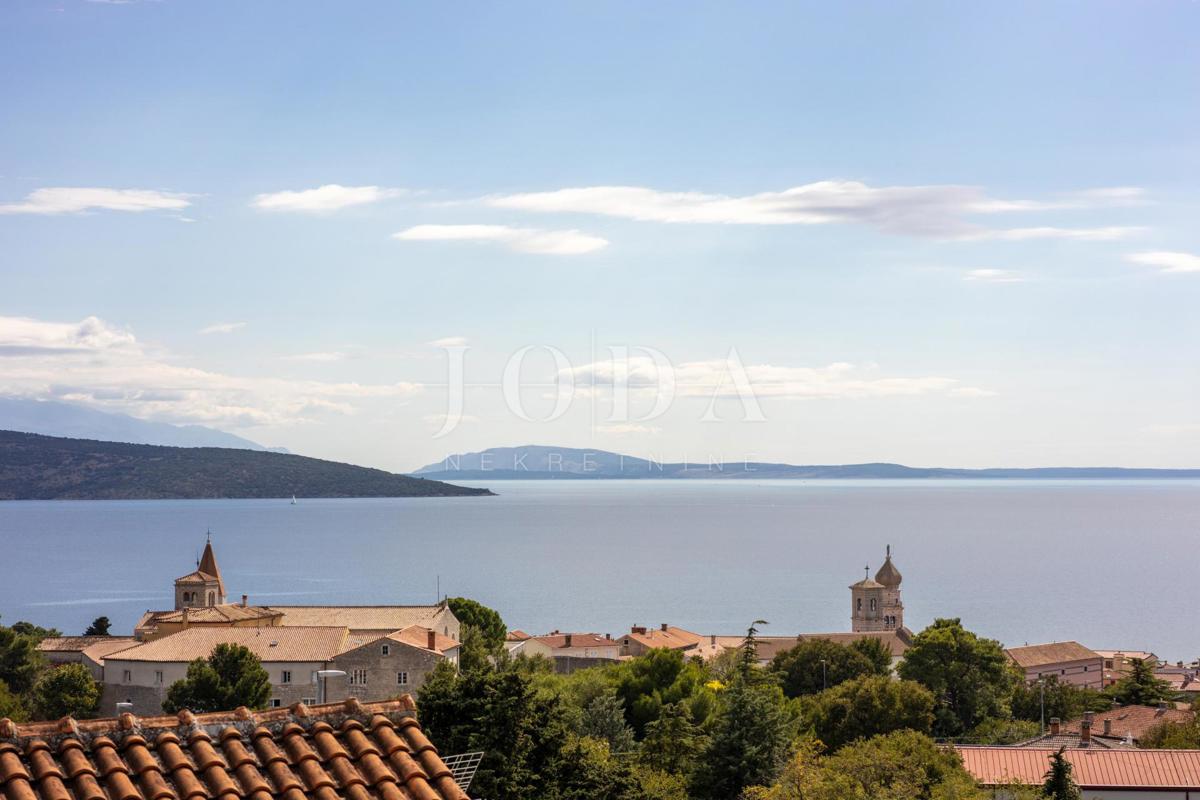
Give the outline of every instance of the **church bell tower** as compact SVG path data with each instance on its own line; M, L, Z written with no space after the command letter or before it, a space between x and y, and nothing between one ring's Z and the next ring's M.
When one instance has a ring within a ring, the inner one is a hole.
M891 561L890 544L887 549L884 563L876 573L873 579L869 577L869 567L865 569L864 579L850 586L852 597L852 632L894 631L903 628L903 606L900 593L901 574Z

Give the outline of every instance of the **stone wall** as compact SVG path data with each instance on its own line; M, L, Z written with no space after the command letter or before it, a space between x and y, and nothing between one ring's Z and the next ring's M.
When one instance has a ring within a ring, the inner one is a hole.
M366 684L348 683L346 693L364 701L386 700L402 694L415 692L423 683L427 675L445 658L428 650L389 640L378 640L337 656L334 662L334 668L348 672L347 682L356 670L366 670ZM401 671L407 673L408 682L404 684L398 683L398 675ZM389 648L387 656L382 652L385 645Z

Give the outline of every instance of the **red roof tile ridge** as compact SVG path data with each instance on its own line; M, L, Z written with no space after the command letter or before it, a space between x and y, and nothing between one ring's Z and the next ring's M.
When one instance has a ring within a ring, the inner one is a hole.
M127 712L118 717L86 720L76 720L68 716L59 720L24 723L16 723L7 718L0 719L0 742L13 740L24 742L36 739L54 740L71 737L87 741L132 735L151 738L170 731L184 740L193 733L202 731L216 739L224 729L231 727L250 735L258 727L277 733L287 725L302 722L302 727L310 727L318 722L325 722L336 728L347 720L358 718L367 724L376 716L404 718L415 716L416 706L411 696L406 694L396 699L364 703L355 698L313 707L298 703L286 708L252 711L243 706L231 711L194 713L185 709L174 715L139 717Z

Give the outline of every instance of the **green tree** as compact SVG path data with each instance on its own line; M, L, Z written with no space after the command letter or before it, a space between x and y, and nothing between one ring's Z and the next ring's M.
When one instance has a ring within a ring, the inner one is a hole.
M189 664L186 677L170 686L162 708L171 714L183 709L199 712L231 710L242 705L255 710L265 707L272 691L269 677L260 660L246 647L234 644L222 643L217 645L207 659L197 659Z
M552 792L543 796L557 800L640 800L639 785L630 766L614 759L605 742L585 737L572 739L564 748L554 764L554 786Z
M933 732L939 736L958 736L973 728L988 717L1002 716L1014 683L1014 677L1000 643L982 638L964 628L959 619L938 619L916 636L900 664L898 672L901 678L919 682L932 692L936 702Z
M851 649L860 653L866 657L870 663L875 674L880 675L890 675L892 671L893 654L890 648L882 639L868 636L856 640L849 645Z
M643 766L635 767L634 774L638 784L637 800L689 800L687 789L687 783L684 777L661 770Z
M1073 719L1088 711L1105 711L1112 707L1112 699L1098 690L1075 686L1069 683L1059 681L1058 676L1052 675L1044 676L1039 682L1027 683L1018 673L1014 679L1014 688L1010 700L1012 716L1017 719L1041 723L1043 719L1042 706L1044 697L1044 718L1058 717L1063 720Z
M29 623L18 623L12 627L0 626L0 680L6 684L10 690L18 694L23 694L31 689L39 671L45 663L43 658L37 649L36 633L31 633Z
M614 674L616 695L623 701L628 721L638 737L644 736L647 725L657 719L666 705L685 702L694 720L706 721L716 705L713 693L704 686L709 677L702 666L686 659L681 652L667 649L653 649L647 653L620 665Z
M29 714L21 697L11 691L5 682L0 679L0 718L7 718L16 722L22 722L28 720Z
M735 798L748 786L771 784L787 760L795 727L782 690L775 682L764 679L757 667L749 665L737 673L723 696L709 746L696 771L693 782L693 792L699 796L716 800Z
M1028 740L1040 735L1042 730L1038 722L1022 719L998 718L992 717L982 721L965 736L966 743L982 745L1009 745Z
M110 622L108 616L100 616L95 619L85 631L83 635L88 636L110 636Z
M99 706L102 690L86 666L78 663L71 663L47 670L39 677L32 689L32 702L34 710L40 719L56 719L67 716L84 719L94 716Z
M484 751L484 756L472 787L473 794L495 800L524 800L551 796L563 769L562 758L570 737L561 700L553 694L535 691L532 674L520 668L516 661L497 667L458 672L448 662L439 664L418 691L417 699L421 722L427 734L443 752Z
M932 694L918 683L875 675L866 675L842 683L809 699L805 707L813 732L830 750L837 750L853 741L903 729L929 734L934 718L934 699Z
M1185 724L1166 721L1159 723L1145 731L1138 741L1138 746L1143 748L1160 749L1200 749L1200 719L1195 719Z
M626 721L622 700L613 694L604 694L595 697L583 708L579 728L580 735L605 742L611 753L628 753L635 749L634 733Z
M832 755L822 756L812 744L801 747L775 784L754 789L743 795L748 800L988 800L990 793L978 787L953 750L940 749L930 737L911 731L899 731L852 743Z
M1072 777L1072 765L1064 758L1064 749L1060 749L1050 756L1050 766L1044 777L1043 794L1048 800L1081 800L1082 794Z
M32 638L36 644L47 638L52 638L61 637L62 633L58 629L52 628L45 628L26 621L17 621L12 627L13 631L20 635Z
M1171 691L1169 683L1155 676L1151 665L1142 659L1131 659L1129 672L1106 691L1118 705L1153 705L1170 697Z
M463 625L460 632L461 640L460 645L459 666L464 671L471 671L479 669L490 669L492 660L496 655L495 649L487 642L486 638L481 630L470 625Z
M648 768L660 770L679 776L687 776L693 772L699 757L707 749L709 740L703 729L694 722L686 705L681 702L665 706L657 719L647 724L645 737L642 741L639 756L641 763Z
M824 639L808 639L787 650L777 653L769 665L769 670L778 676L786 696L791 698L815 694L849 680L876 672L875 666L868 655L859 650Z
M496 611L472 599L461 597L453 597L446 601L451 611L461 624L477 629L491 652L495 652L503 649L507 633L507 628L500 614Z

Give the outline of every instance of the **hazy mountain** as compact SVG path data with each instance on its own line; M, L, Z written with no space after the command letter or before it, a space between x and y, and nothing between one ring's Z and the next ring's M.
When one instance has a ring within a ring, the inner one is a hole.
M1081 479L1136 478L1200 478L1200 469L1151 469L1106 467L1090 468L1063 467L966 469L954 468L921 468L889 463L876 463L841 465L797 465L759 462L691 463L664 463L602 450L530 445L518 447L491 448L485 451L452 455L442 461L422 467L412 474L443 480L574 479L679 479L696 478L761 479L868 479L969 478Z
M288 454L227 448L171 447L51 437L22 432L0 431L0 500L45 499L183 499L319 497L436 497L492 494L486 489L469 488L351 465Z
M143 420L126 415L105 412L74 404L21 398L0 398L0 430L20 431L52 436L180 447L222 447L287 453L285 448L269 448L239 436L199 425L182 426Z

